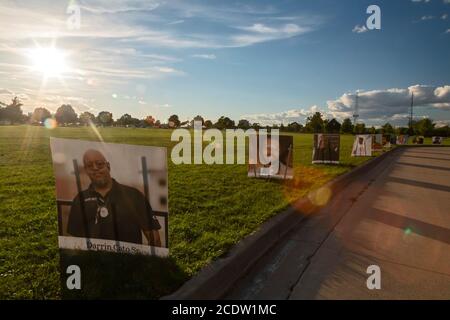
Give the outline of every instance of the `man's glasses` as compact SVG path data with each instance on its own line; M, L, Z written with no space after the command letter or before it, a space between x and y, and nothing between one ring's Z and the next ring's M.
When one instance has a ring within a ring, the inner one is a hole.
M88 170L101 169L105 168L108 163L107 161L96 161L94 162L89 162L85 164L85 168Z

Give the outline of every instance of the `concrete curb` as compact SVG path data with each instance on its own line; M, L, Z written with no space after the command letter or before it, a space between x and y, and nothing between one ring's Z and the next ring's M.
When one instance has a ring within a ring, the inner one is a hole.
M219 259L206 266L195 276L184 284L175 292L167 296L162 297L163 300L170 299L177 300L210 299L221 299L232 289L234 284L247 273L254 264L267 252L276 245L279 240L296 226L309 214L319 208L312 204L309 199L313 197L316 191L312 191L311 193L295 202L282 212L271 218L260 226L258 230L246 237L236 244L226 256ZM323 186L332 189L332 194L335 195L341 191L351 180L374 167L390 155L404 148L394 148L344 174L337 177Z

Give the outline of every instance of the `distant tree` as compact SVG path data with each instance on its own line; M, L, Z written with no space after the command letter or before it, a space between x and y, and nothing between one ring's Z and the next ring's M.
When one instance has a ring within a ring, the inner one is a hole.
M130 121L130 125L136 127L146 127L148 126L146 121L144 120L146 119L141 120L137 118L132 117Z
M307 131L307 132L314 133L319 133L324 131L324 122L322 118L322 114L320 112L316 112L311 116L307 117L305 127Z
M357 123L354 127L355 134L365 134L366 132L366 128L364 123Z
M160 120L158 120L156 121L154 126L158 128L162 127L161 126L161 124Z
M424 118L414 123L414 128L416 133L419 135L427 136L428 137L433 135L435 125L432 120L431 120L428 118Z
M116 119L116 124L120 126L127 126L132 124L132 116L129 114L127 113L123 115L117 120Z
M399 135L403 135L408 134L408 133L410 130L410 128L406 127L397 127L395 130L395 134Z
M44 123L44 122L47 118L51 118L51 113L46 108L42 107L37 107L39 108L35 108L32 114L30 119L32 123Z
M350 118L345 118L341 126L341 133L347 134L352 133L353 133L353 125Z
M96 122L96 118L94 114L91 113L86 111L86 112L81 113L79 117L80 122L84 125L89 125Z
M371 134L376 134L377 132L376 128L373 126L372 126L369 131Z
M303 128L303 126L297 122L293 122L288 124L286 129L287 129L288 132L301 132Z
M204 124L207 129L212 128L213 126L213 124L211 120L206 120Z
M169 127L173 128L174 126L175 128L180 126L180 121L178 115L174 115L176 114L169 116L168 123Z
M446 126L439 127L434 129L433 132L435 136L449 137L450 135L450 128L447 124Z
M251 125L249 121L245 119L242 119L238 121L238 125L237 126L238 128L246 130L250 128Z
M214 127L220 130L229 129L231 129L235 127L235 122L229 118L222 115L214 125Z
M111 126L113 123L113 116L111 112L105 111L101 111L97 116L97 121L100 125L105 126Z
M394 134L394 130L393 126L389 123L385 123L381 128L382 129L382 133L387 134Z
M148 126L153 127L156 121L156 119L152 116L150 115L145 118L145 122L146 122Z
M198 115L194 117L193 120L194 121L199 121L203 124L201 125L204 125L204 121L205 122L203 117L199 115Z
M325 123L325 129L327 133L339 133L341 128L341 124L334 118Z
M252 124L251 127L252 128L256 130L259 130L261 127L262 126L258 123L256 122Z
M22 111L21 106L23 105L17 97L14 97L9 105L6 105L6 107L1 109L0 114L0 120L6 121L12 123L12 124L17 123L23 123L24 119L24 115Z
M71 105L65 104L61 105L57 110L55 116L56 121L60 124L65 124L76 123L78 119L78 117Z

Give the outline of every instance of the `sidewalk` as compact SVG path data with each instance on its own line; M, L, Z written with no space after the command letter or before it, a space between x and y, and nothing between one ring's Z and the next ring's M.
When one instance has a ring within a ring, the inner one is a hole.
M226 298L239 299L450 299L450 148L415 147L392 154L366 173L358 177L339 194L321 211L305 220L256 265L249 274L237 284ZM369 276L366 272L368 265L378 265L381 270L381 290L367 290L366 281Z

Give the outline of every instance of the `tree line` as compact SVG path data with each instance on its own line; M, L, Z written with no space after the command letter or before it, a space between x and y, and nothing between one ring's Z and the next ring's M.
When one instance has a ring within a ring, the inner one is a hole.
M22 104L16 96L9 104L0 102L0 124L26 124L43 125L47 119L53 119L61 126L72 126L93 125L106 127L111 126L148 128L149 127L166 128L193 127L194 121L200 121L204 128L216 128L221 130L238 128L243 129L259 129L263 128L272 129L278 129L283 132L314 133L366 134L373 133L421 135L426 136L450 136L450 129L448 125L437 129L435 124L430 118L424 118L418 121L413 121L410 127L394 127L389 122L378 128L368 127L362 122L352 123L351 118L346 118L341 123L336 119L324 119L320 112L316 112L307 118L304 125L297 122L292 122L286 125L282 124L278 125L266 126L243 119L236 122L228 117L222 115L215 123L198 115L190 121L180 121L178 115L173 114L163 123L150 115L142 119L135 118L126 113L114 121L112 112L102 111L96 115L86 111L78 115L70 104L64 104L59 107L54 114L44 107L35 108L33 112L26 115L21 109Z

